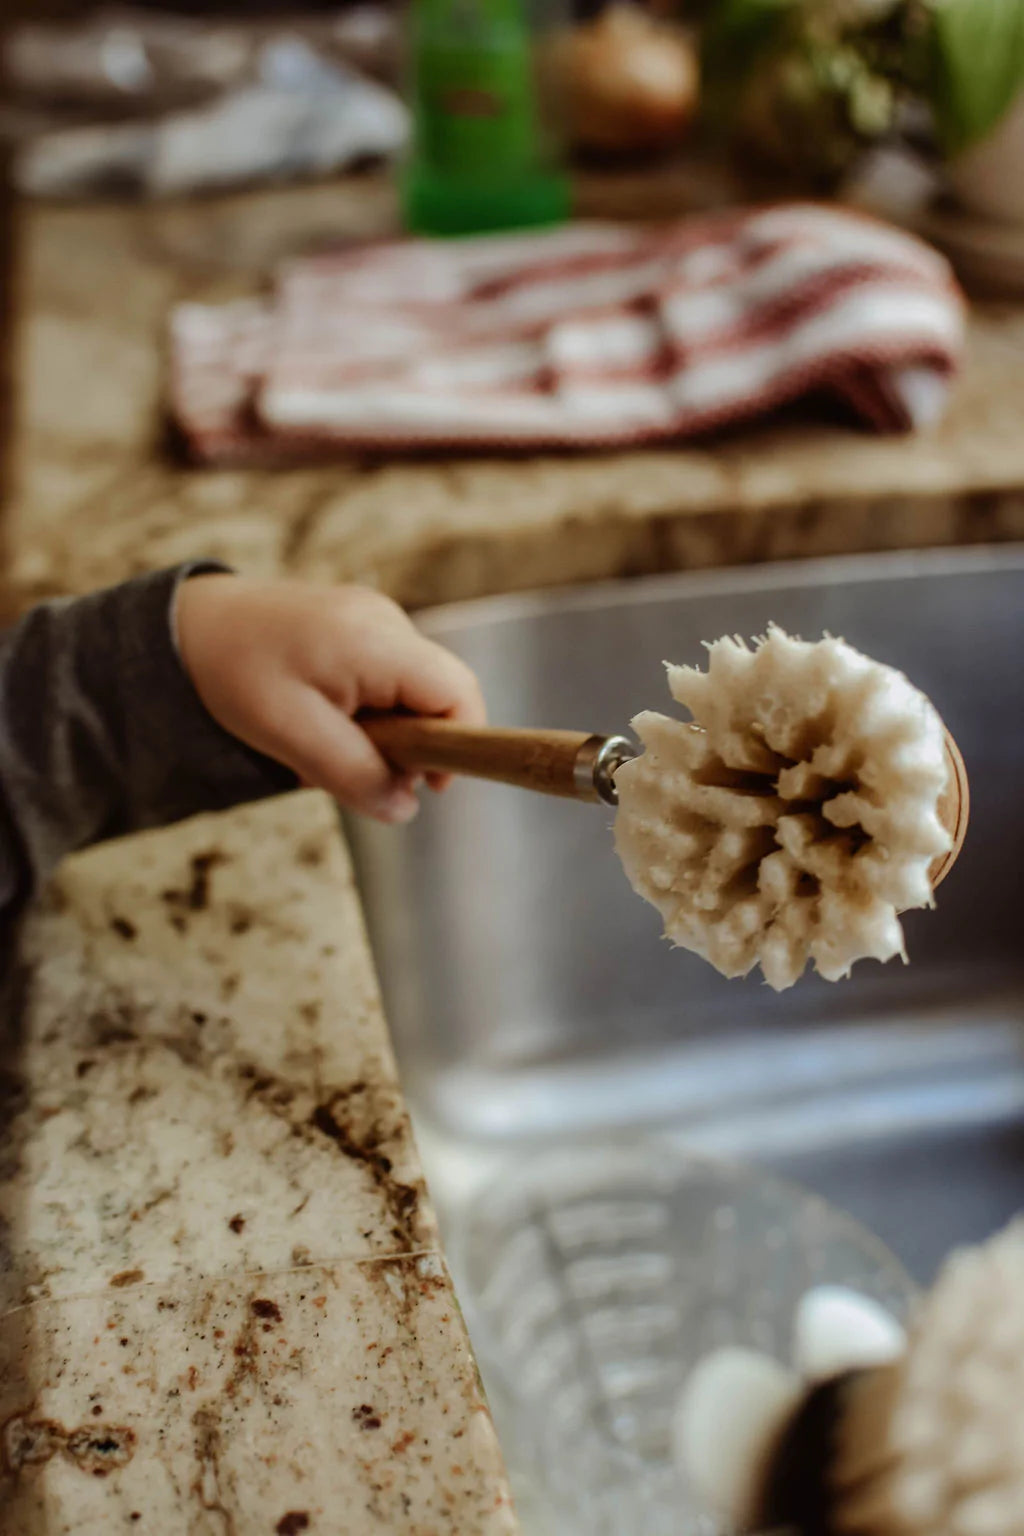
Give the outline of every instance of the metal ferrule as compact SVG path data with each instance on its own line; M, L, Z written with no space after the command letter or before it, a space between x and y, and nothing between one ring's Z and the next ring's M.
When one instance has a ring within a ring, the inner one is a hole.
M607 736L593 735L584 742L576 757L574 765L574 779L581 798L599 801L613 808L619 802L614 780L614 774L623 763L637 756L639 749L635 743L620 735Z

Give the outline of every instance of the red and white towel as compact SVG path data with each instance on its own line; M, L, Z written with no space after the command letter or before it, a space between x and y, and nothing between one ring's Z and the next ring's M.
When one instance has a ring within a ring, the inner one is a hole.
M916 238L848 211L813 205L785 205L655 226L575 225L556 231L442 243L410 241L297 260L283 267L271 298L216 307L183 304L172 319L172 409L195 456L216 463L351 449L599 447L674 440L743 422L805 395L833 394L878 431L900 431L931 423L941 414L963 345L963 302L945 260Z

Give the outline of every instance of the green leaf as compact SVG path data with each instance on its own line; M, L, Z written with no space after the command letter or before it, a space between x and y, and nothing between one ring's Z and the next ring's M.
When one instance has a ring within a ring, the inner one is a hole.
M936 0L932 28L933 73L933 106L940 132L949 153L956 153L985 138L994 129L1024 87L1024 0Z

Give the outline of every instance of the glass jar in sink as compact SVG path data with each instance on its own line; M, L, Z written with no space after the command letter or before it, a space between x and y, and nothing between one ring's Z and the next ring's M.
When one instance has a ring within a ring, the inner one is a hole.
M805 1291L820 1284L848 1286L903 1319L915 1295L913 1283L896 1259L865 1228L813 1195L758 1171L690 1155L669 1142L647 1137L580 1143L534 1155L480 1192L449 1233L448 1249L513 1476L529 1483L533 1501L562 1536L715 1536L716 1526L703 1515L672 1463L669 1434L673 1409L690 1370L708 1351L722 1345L744 1345L790 1361L794 1312Z

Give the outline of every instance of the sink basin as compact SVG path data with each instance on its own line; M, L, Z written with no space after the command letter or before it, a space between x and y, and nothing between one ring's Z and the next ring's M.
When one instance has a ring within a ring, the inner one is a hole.
M964 854L940 891L938 909L904 919L910 965L863 963L837 986L810 977L780 996L755 979L728 982L701 961L664 943L656 913L631 893L612 847L609 811L462 780L400 833L364 824L350 829L395 1045L443 1220L465 1180L522 1153L523 1144L583 1136L606 1127L658 1126L693 1148L764 1164L811 1188L868 1224L925 1282L950 1245L983 1237L1019 1208L1024 1186L1024 545L976 550L859 558L647 579L458 605L421 615L422 627L478 670L496 722L616 732L642 707L668 707L662 659L700 661L702 642L726 633L759 634L771 619L808 639L829 631L903 670L932 697L962 749L972 783L972 819Z

